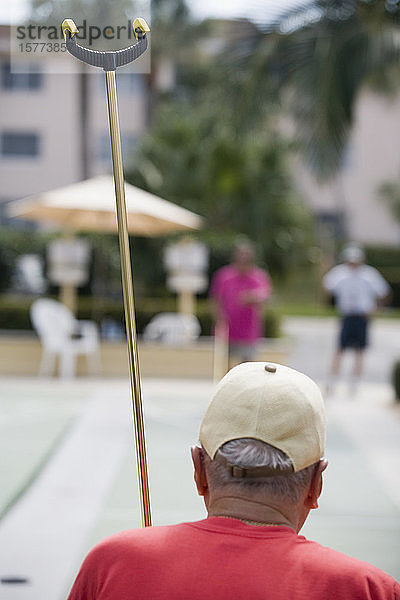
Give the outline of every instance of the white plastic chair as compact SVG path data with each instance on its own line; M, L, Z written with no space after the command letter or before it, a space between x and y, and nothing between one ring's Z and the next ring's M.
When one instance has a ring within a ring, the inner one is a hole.
M85 354L89 373L97 376L101 370L100 364L99 341L98 329L95 322L75 319L71 311L63 304L54 300L46 298L42 298L35 301L31 306L30 312L31 320L42 344L42 354L39 372L40 376L49 376L53 374L55 369L56 357L59 356L59 375L63 378L71 378L75 376L76 362L77 355Z
M152 318L144 330L143 336L145 341L152 342L157 341L167 345L183 345L195 341L199 336L201 331L201 327L199 322L195 315L190 314L170 313L160 313Z

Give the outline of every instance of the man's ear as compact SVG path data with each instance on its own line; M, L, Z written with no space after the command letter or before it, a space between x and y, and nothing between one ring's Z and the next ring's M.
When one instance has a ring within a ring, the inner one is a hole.
M321 459L317 466L310 484L309 491L305 501L305 503L308 509L318 509L318 500L320 496L322 491L323 479L322 475L328 465L327 459Z
M191 454L193 462L194 468L194 478L196 485L199 496L206 496L208 493L208 482L204 462L203 453L203 449L197 446L193 446L191 449Z

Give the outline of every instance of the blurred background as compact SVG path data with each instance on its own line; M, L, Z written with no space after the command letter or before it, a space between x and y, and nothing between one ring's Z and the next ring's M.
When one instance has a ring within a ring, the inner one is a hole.
M344 242L355 241L366 247L368 263L378 267L393 289L392 308L400 306L399 140L395 130L400 108L398 93L398 11L394 3L364 2L337 3L327 2L249 3L247 19L242 4L221 3L207 18L206 4L162 1L152 3L151 72L142 74L119 72L118 85L126 181L204 216L203 228L194 236L209 247L209 275L229 259L232 242L239 233L255 241L260 266L267 267L274 280L274 297L270 310L277 315L329 310L320 293L320 276L334 263ZM6 23L1 27L1 165L0 328L29 328L29 295L59 292L48 277L46 247L57 234L43 224L9 217L9 202L111 172L110 147L105 111L103 74L93 69L73 74L47 74L48 64L35 52L23 54L30 63L26 73L11 72L9 52L10 28ZM79 286L78 314L100 322L120 315L119 266L116 237L99 231L88 235L90 251L86 281ZM158 258L167 240L138 237L134 241L139 330L154 313L174 308L174 296L165 284L165 269ZM79 25L89 13L93 22L110 17L100 2L44 2L20 3L29 23L59 23L68 12ZM119 2L106 10L114 16L138 10L131 2ZM205 335L210 332L206 305L198 302ZM26 254L35 262L36 269L23 268Z
M170 412L174 406L183 418L170 454L178 461L189 443L196 441L197 424L211 390L213 371L212 313L208 299L209 282L216 270L229 262L234 241L241 235L255 243L258 266L269 271L273 293L265 309L265 330L258 358L285 362L324 382L335 343L336 313L332 300L322 291L322 276L339 261L341 249L351 241L363 246L368 264L377 268L392 288L391 300L374 319L372 344L359 397L351 405L343 387L331 408L331 454L347 473L334 466L325 512L313 529L314 538L377 564L400 577L400 482L388 476L398 472L399 445L400 347L400 68L400 9L394 0L235 1L155 0L147 2L88 0L1 0L0 13L0 379L3 432L0 455L8 457L1 471L4 482L0 532L8 548L1 574L0 598L61 598L87 548L103 534L138 524L130 443L115 432L129 428L127 374L118 242L115 227L95 204L112 198L111 159L103 74L70 61L64 71L59 26L66 16L79 24L115 26L143 14L150 22L150 49L143 68L118 70L117 83L127 196L132 198L132 251L137 323L149 434L150 455L157 523L199 517L200 503L191 505L190 463L182 463L183 488L178 509L175 496L165 497L162 480L166 427L176 427ZM75 472L79 459L74 453L61 483L52 484L68 505L65 532L54 534L61 513L40 516L37 507L50 504L45 490L23 508L51 462L77 434L76 447L86 452L91 439L81 422L96 413L114 425L101 454L110 471L86 460L93 481L86 500L80 499L71 478L83 483ZM54 320L73 318L90 324L76 335L77 365L53 365L30 307L43 296L60 301L71 312ZM182 338L176 328L164 337L155 327L145 330L158 314L195 315L199 329ZM62 572L43 568L59 538L72 545L68 556L53 556L66 566ZM341 505L340 491L349 484L354 492L351 506ZM37 513L42 533L24 525ZM125 38L106 42L112 50L128 45ZM351 456L363 467L355 473L349 465ZM47 25L47 37L38 38L38 25ZM78 536L85 512L92 514ZM38 42L49 44L46 59ZM116 411L110 418L109 400ZM105 37L93 41L100 48Z

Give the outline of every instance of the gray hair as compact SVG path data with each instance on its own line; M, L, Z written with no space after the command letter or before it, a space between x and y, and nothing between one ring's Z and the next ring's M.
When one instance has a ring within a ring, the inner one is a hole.
M205 463L210 482L215 488L226 486L237 486L252 493L259 493L265 496L273 496L295 504L300 498L302 493L311 482L317 463L309 466L295 473L265 477L251 478L236 478L232 476L226 467L217 461L210 458L204 449ZM278 470L284 468L293 467L291 459L282 451L262 441L250 438L242 438L227 442L220 447L218 451L230 464L247 468L262 466Z

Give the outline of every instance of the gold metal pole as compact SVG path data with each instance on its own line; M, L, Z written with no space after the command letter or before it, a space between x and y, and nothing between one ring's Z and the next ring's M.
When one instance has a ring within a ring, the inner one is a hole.
M112 155L118 231L121 259L122 280L127 339L131 388L137 459L137 466L140 491L142 526L151 526L150 494L149 489L143 414L137 343L132 276L124 182L116 87L115 71L105 71Z

